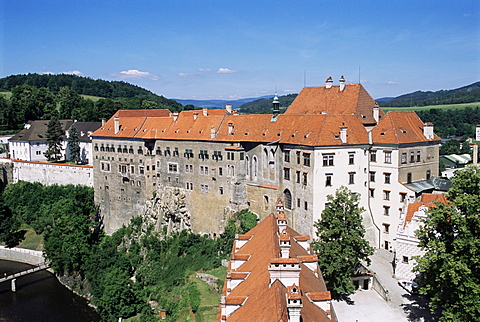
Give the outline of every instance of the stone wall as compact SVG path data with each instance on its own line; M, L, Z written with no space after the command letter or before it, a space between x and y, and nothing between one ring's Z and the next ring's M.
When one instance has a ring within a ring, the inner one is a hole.
M56 184L63 185L67 184L82 185L93 187L93 167L84 165L73 165L41 162L27 161L13 160L13 170L12 181L8 183L15 183L19 181L35 182L39 182L44 185L51 185Z
M0 246L0 259L12 261L21 262L33 265L37 265L44 262L45 260L41 251L37 251L18 248L7 248L3 246Z

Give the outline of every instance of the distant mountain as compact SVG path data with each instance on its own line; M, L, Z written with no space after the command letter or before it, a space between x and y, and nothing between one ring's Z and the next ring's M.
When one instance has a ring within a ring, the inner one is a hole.
M392 100L377 100L381 106L396 107L423 106L430 105L451 104L468 103L480 101L480 81L465 86L450 90L441 90L433 92L431 91L417 91L410 93L401 95L391 99Z
M171 98L182 105L193 105L197 108L224 108L226 104L232 104L232 107L235 109L239 108L242 105L259 99L266 98L274 96L261 96L263 97L251 98L247 98L235 100L203 100L183 99Z
M265 113L272 113L272 100L273 96L269 96L268 98L261 98L254 101L243 104L239 109L239 112L244 114ZM288 95L277 97L279 98L280 108L281 113L285 111L290 105L297 96L299 94L288 94Z
M393 97L383 97L381 98L375 99L375 101L380 102L384 102L389 101L395 98Z

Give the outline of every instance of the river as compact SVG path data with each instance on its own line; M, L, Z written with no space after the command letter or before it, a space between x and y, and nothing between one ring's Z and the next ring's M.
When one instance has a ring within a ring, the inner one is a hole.
M0 321L17 322L24 321L28 322L33 321L39 322L46 321L77 321L81 322L96 321L100 321L100 316L96 313L94 309L88 306L88 302L83 298L73 293L60 283L52 274L47 271L41 271L36 273L18 278L16 282L17 293L13 293L10 289L10 281L1 283L0 286ZM10 261L0 260L0 275L4 275L4 273L15 272L25 268L31 267L31 265Z

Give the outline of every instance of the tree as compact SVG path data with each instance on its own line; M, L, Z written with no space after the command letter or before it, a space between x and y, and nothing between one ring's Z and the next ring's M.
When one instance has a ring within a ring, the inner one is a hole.
M358 205L358 196L345 187L340 187L333 195L326 196L330 204L323 210L321 219L315 222L314 225L318 238L312 242L312 248L319 258L318 262L327 286L332 292L332 296L338 298L344 295L351 294L356 290L350 280L350 276L355 275L358 264L363 260L370 264L369 256L372 255L374 250L364 238L365 233L365 229L362 224L362 213L364 209Z
M20 223L13 215L11 211L4 203L3 198L0 198L0 242L5 243L7 247L11 248L17 246L24 237L26 231L20 229Z
M61 124L57 118L54 118L49 121L47 128L46 136L48 148L44 154L48 161L59 161L62 156L61 150L62 151L63 132Z
M430 297L430 309L443 308L441 321L480 321L480 169L473 167L469 167L456 172L456 176L452 180L452 187L447 194L448 204L438 204L430 209L422 227L416 232L420 242L419 246L426 252L423 256L416 258L417 263L413 271L420 273L418 280L420 286L419 293Z
M67 142L67 150L69 153L69 157L70 161L77 163L77 164L81 162L80 150L79 139L79 135L74 125L73 125L69 131L69 134Z
M454 139L451 139L446 142L440 147L440 155L446 155L455 154L459 154L460 152L460 145L459 141Z

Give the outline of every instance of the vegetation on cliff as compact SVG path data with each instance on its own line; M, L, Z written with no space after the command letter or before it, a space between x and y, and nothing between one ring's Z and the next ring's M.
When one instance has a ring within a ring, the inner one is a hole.
M69 185L63 186L43 186L39 183L18 182L7 186L3 194L4 200L0 214L2 222L11 226L0 225L0 241L11 240L9 246L14 246L18 239L12 239L12 234L19 232L19 223L27 224L44 237L44 251L47 258L52 261L52 266L57 275L68 274L81 276L86 282L76 290L80 293L91 292L93 303L104 320L116 321L119 317L126 318L136 316L145 321L156 320L156 314L159 309L166 310L168 322L182 320L199 310L201 300L197 282L192 282L191 275L198 271L207 271L220 266L222 259L227 259L236 233L244 233L256 225L257 216L247 210L242 211L229 221L225 233L215 239L185 231L167 236L165 232L156 232L152 224L140 217L133 218L129 225L123 227L110 236L104 235L101 229L100 219L96 216L96 208L93 201L93 188Z

